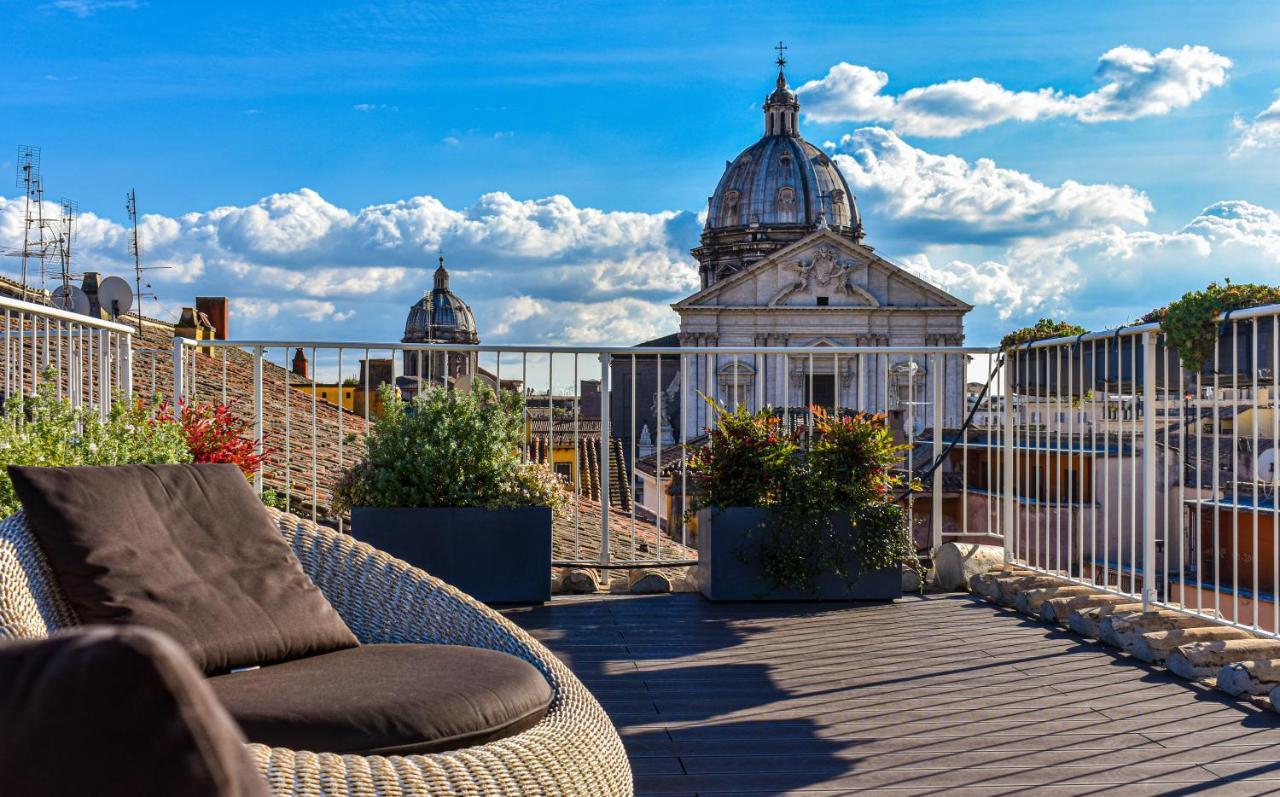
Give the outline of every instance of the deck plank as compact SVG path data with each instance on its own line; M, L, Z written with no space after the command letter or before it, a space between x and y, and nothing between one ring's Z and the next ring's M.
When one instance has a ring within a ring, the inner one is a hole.
M507 609L506 614L549 646L593 690L618 727L633 765L638 794L828 794L849 792L999 794L1033 790L1048 794L1157 794L1181 789L1198 794L1251 794L1277 788L1280 767L1272 763L1280 735L1280 717L1183 681L1099 645L964 596L909 597L892 604L714 604L686 595L561 597L544 606Z

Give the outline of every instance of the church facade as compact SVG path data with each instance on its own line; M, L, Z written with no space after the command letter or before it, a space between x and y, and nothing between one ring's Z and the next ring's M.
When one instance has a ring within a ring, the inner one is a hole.
M699 264L701 290L673 305L680 318L679 334L660 343L687 348L747 346L779 349L778 354L696 354L686 356L683 369L678 358L662 358L662 379L656 376L658 357L646 356L644 374L636 373L637 414L636 426L656 438L687 420L690 439L707 427L710 411L700 400L685 413L678 406L679 396L701 391L730 404L798 408L813 404L908 414L919 428L933 424L932 390L935 380L944 380L944 426L957 427L962 421L966 363L962 356L947 356L939 364L920 354L884 353L842 358L786 355L786 347L911 347L956 346L964 344L964 317L973 307L889 261L868 245L856 198L835 163L823 150L804 140L799 129L800 102L787 85L782 57L774 88L763 103L764 136L729 162L709 202L700 245L691 252ZM614 370L615 387L630 388L630 362ZM613 406L616 419L630 418L624 397ZM692 384L680 390L681 371ZM661 415L656 411L658 391L663 394Z

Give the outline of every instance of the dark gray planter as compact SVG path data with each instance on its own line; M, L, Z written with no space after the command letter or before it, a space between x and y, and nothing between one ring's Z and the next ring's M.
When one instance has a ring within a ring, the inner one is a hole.
M1046 397L1078 397L1086 394L1094 388L1094 360L1087 355L1087 344L1077 343L1047 348L1032 349L1024 345L1011 354L1011 358L1016 364L1015 391L1022 395Z
M1271 316L1234 322L1219 323L1216 357L1212 355L1206 359L1200 372L1200 385L1207 387L1250 387L1254 381L1261 385L1271 384L1275 379L1274 367L1275 323ZM1257 324L1257 350L1254 349L1254 328ZM1192 382L1196 374L1188 374L1188 383Z
M819 575L812 590L777 589L761 570L759 548L776 530L774 513L769 509L741 507L702 509L698 514L698 548L701 573L700 590L705 597L713 601L862 600L889 600L901 597L902 566L865 573L852 584L833 573ZM848 534L853 537L847 514L833 513L831 517L834 529L848 529ZM850 572L857 572L857 563L851 551L849 562Z
M552 509L540 506L497 510L477 508L389 508L355 507L352 511L352 535L439 578L485 603L530 603L550 600Z

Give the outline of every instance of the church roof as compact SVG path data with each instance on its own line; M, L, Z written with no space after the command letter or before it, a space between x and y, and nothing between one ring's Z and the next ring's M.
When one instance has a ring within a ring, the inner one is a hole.
M775 89L764 102L765 135L725 165L726 169L709 201L705 231L733 228L791 226L808 229L817 229L826 226L851 234L856 240L862 237L862 226L854 195L836 165L825 152L803 139L798 127L799 101L789 88L780 64Z
M478 343L478 335L474 315L470 307L449 289L449 275L442 256L434 276L434 288L411 306L406 321L403 342L431 342L435 341L465 343Z

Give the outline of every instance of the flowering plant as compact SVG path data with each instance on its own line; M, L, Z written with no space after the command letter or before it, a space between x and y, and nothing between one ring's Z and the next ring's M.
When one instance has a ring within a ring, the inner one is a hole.
M1143 317L1143 321L1158 321L1165 333L1168 346L1177 350L1184 366L1188 371L1198 372L1213 355L1218 335L1216 320L1218 315L1229 311L1269 304L1280 303L1280 288L1252 283L1233 284L1228 278L1222 286L1213 281L1203 290L1188 292L1167 307L1154 310Z
M252 425L250 421L235 415L225 404L181 402L176 421L180 426L194 463L229 463L237 465L247 478L253 478L262 469L267 451L258 452L258 443L252 438ZM172 405L163 401L156 410L157 419L171 422L175 421Z
M718 421L708 434L707 443L691 453L688 468L697 494L693 508L736 506L762 507L780 504L791 471L795 466L798 434L782 431L780 418L769 412L752 413L743 406L731 411L722 404L703 395L718 415Z
M130 400L115 395L106 418L102 418L97 407L84 405L76 406L57 395L57 374L47 371L33 396L7 399L0 415L0 456L5 464L36 466L67 466L177 463L192 461L181 427L171 419L155 416L159 401ZM20 505L7 474L0 470L0 513L7 515L19 510Z
M1043 340L1049 340L1057 338L1077 336L1083 334L1087 331L1084 327L1064 321L1057 321L1043 317L1033 325L1016 330L1003 336L1000 342L1001 349L1009 349L1022 344Z
M698 494L691 503L695 509L737 506L771 508L779 530L760 545L760 565L765 575L778 587L809 588L818 576L828 571L852 582L863 572L903 565L918 572L920 567L905 517L894 491L906 483L894 470L907 446L895 444L884 415L846 414L835 416L818 406L811 407L812 426L789 434L781 430L781 421L771 408L753 413L741 407L730 412L723 404L704 397L717 413L717 424L708 434L708 441L689 456L689 471ZM839 533L831 518L846 511L854 534ZM852 572L851 561L861 570Z

